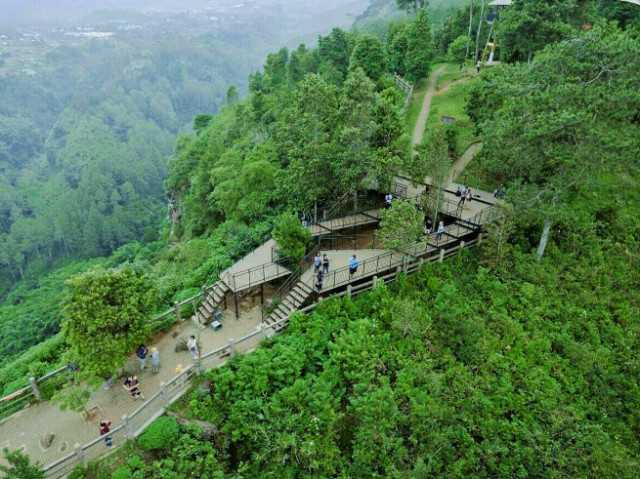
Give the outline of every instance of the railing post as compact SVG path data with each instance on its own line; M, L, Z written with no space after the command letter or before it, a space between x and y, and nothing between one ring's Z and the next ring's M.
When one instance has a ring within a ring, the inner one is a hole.
M125 414L125 415L122 416L122 420L124 427L124 433L126 438L129 439L133 439L134 437L134 433L132 430L132 425L129 416Z
M85 454L83 450L81 445L79 443L75 443L74 447L74 451L76 458L77 462L83 465L85 464Z
M444 253L445 255L444 249L440 249L439 256L439 260L438 260L441 264L444 260Z
M374 275L373 278L373 283L372 285L374 289L377 287L378 278L377 275Z
M236 352L235 347L235 340L232 338L231 337L228 341L228 345L227 347L230 358L234 356Z
M162 402L166 408L169 404L169 399L168 394L167 387L165 382L161 382L160 385L160 394Z
M350 299L352 296L352 285L350 284L348 285L347 286L347 295Z
M177 300L175 303L174 309L175 307L175 315L177 323L182 321L181 314L181 306L179 302Z
M41 393L38 387L36 378L32 376L32 377L29 378L30 386L34 396L35 397L37 401L41 401L42 398Z
M464 249L466 244L464 240L463 239L460 243L460 251Z
M480 245L482 242L483 234L481 233L483 232L479 233L477 240L477 244Z

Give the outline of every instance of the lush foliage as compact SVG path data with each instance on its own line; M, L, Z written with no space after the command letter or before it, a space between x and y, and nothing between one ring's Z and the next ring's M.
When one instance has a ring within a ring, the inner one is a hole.
M179 427L174 417L168 417L164 416L154 421L144 432L138 439L138 443L140 447L147 451L168 451L174 446L179 437Z
M412 202L408 201L397 200L392 202L391 207L383 212L380 225L377 235L385 249L405 251L422 236L424 221L424 214L419 210L415 206Z
M295 214L289 213L285 213L277 218L272 235L278 246L278 250L282 257L290 260L294 263L298 263L304 257L306 249L310 242L311 238L311 234L309 230L303 226Z
M89 378L108 378L123 365L129 353L145 340L149 330L149 312L153 310L155 299L155 292L147 279L139 273L129 268L123 268L115 270L94 269L70 279L67 283L68 290L63 309L65 319L63 323L63 334L69 346L69 359L78 366L83 376Z
M29 457L20 451L11 451L3 449L4 458L8 464L8 467L0 463L0 470L6 479L45 479L46 475L38 465L32 465Z

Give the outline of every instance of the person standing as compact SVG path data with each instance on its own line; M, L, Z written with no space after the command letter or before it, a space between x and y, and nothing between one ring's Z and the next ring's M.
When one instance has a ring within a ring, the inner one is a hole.
M440 221L438 227L436 234L437 240L439 242L446 231L443 221Z
M349 261L349 272L350 278L356 273L359 265L359 263L355 254L354 254Z
M101 420L103 421L100 421L99 428L100 436L104 436L105 444L108 448L112 447L112 438L110 434L110 428L112 423L113 422L105 420Z
M318 273L321 267L322 261L322 260L319 253L318 252L314 258L314 272L317 273Z
M472 197L473 197L471 188L467 188L466 193L466 199L467 203L470 203L472 201Z
M390 208L392 205L393 200L393 196L391 193L387 193L389 194L385 195L385 206L386 208Z
M148 352L148 350L146 346L142 344L141 344L136 351L136 355L138 358L140 366L140 370L143 371L146 365L146 360Z
M197 341L195 336L191 335L188 340L187 343L187 347L191 354L194 361L198 359L199 357L199 353Z
M321 291L323 287L323 282L324 276L322 271L320 269L317 273L316 280L316 287L318 291Z
M478 60L476 66L477 72L479 75L481 67L481 62L482 61Z
M326 253L323 256L322 266L323 264L323 271L324 275L328 274L330 265L329 259Z
M158 350L156 347L152 347L151 350L151 359L152 373L156 374L159 372L160 366L160 355Z

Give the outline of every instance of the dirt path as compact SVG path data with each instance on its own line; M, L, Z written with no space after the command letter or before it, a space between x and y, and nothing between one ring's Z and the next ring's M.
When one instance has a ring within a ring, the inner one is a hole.
M428 119L433 97L435 95L438 78L443 71L445 67L441 66L433 72L430 78L427 90L424 97L423 104L412 135L412 145L414 149L421 144L423 139L427 121Z
M456 181L456 180L464 170L468 164L472 161L482 148L482 142L478 142L471 144L463 154L453 165L450 172L449 181L450 183Z

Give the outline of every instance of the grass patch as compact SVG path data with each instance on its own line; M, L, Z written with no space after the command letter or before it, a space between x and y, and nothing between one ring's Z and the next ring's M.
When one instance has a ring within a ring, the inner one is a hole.
M457 133L456 152L459 157L473 143L479 139L475 134L473 123L465 111L465 107L467 102L470 86L470 81L453 85L445 92L433 98L429 117L427 121L426 129L428 130L437 126L442 120L443 115L455 118L455 123L451 126Z

